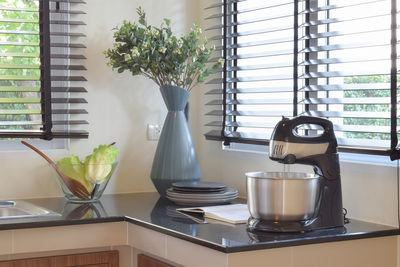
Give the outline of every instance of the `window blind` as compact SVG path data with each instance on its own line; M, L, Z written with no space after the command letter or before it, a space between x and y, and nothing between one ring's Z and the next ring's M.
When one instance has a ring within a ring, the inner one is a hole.
M222 88L214 88L206 94L212 99L205 104L215 107L207 115L215 116L221 120L212 120L206 125L212 128L205 135L207 139L246 143L267 144L274 126L281 116L292 116L303 115L329 118L334 124L340 151L388 155L397 153L397 35L398 29L396 0L307 0L285 1L226 0L219 4L212 5L208 10L214 9L215 15L211 15L212 19L223 19L220 27L222 46L227 63L221 74L221 78L212 80L210 84L222 83ZM317 130L310 125L305 125L303 130L310 135Z
M85 23L81 20L85 13L81 8L85 2L81 0L19 0L13 1L1 0L0 6L0 138L40 138L49 140L53 138L88 138L88 133L83 128L87 123L85 106L87 102L84 97L85 68L83 63L85 59L84 52L84 28Z
M205 115L213 117L205 126L212 127L206 135L207 139L239 142L258 143L267 144L267 138L282 115L287 116L293 116L294 87L296 83L294 68L294 50L296 46L294 42L296 32L293 27L294 15L294 1L261 0L257 1L238 1L228 0L220 5L215 5L211 8L217 13L222 11L225 21L220 38L225 48L223 51L226 65L221 74L222 78L216 78L207 83L216 86L222 84L224 88L213 88L205 94L211 99L205 104L213 108ZM210 15L209 19L219 20L221 18L216 15ZM216 128L224 127L223 131Z
M391 0L374 1L368 0L361 1L357 0L348 1L336 0L327 1L303 1L299 3L299 103L298 108L299 114L329 118L333 122L338 144L344 149L356 150L360 149L374 151L374 153L385 153L390 149L391 115L390 111L391 103L391 40L392 36L391 25Z

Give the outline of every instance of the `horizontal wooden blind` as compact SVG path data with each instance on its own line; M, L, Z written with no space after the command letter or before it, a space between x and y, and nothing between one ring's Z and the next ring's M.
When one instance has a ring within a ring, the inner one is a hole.
M220 27L221 35L219 36L225 45L226 62L225 77L211 80L208 84L218 85L225 83L225 90L215 88L206 93L215 97L205 104L215 108L205 115L215 118L205 125L213 128L205 135L208 139L240 142L259 143L267 143L275 124L280 120L281 116L293 116L294 78L293 66L294 62L294 42L295 32L293 27L294 15L294 1L290 0L284 1L271 0L251 1L232 1L226 0L224 4L211 6L216 13L209 18L219 19L221 15L221 7L226 19L225 27ZM224 129L222 133L220 129L222 125Z
M390 148L391 116L390 112L391 92L391 0L356 0L349 1L335 0L319 1L301 1L299 11L299 114L328 118L333 122L339 146L345 148L375 150L386 150Z
M211 128L205 135L207 139L220 141L259 144L268 144L274 126L281 116L290 117L300 115L328 118L333 121L340 151L386 155L397 153L398 135L397 97L398 85L398 15L397 0L299 0L289 1L224 0L217 2L206 9L214 12L207 19L216 21L209 31L219 30L220 34L212 38L222 42L220 48L224 53L226 64L219 77L208 82L214 87L205 94L210 98L205 105L213 108L206 114L212 118L206 125ZM304 125L303 129L306 134L316 133L317 129L311 125Z
M85 79L84 74L86 69L84 65L84 27L85 23L82 18L85 14L81 6L86 2L79 0L19 0L15 1L0 1L0 138L41 138L45 139L60 138L87 138L88 134L82 126L87 125L84 94L86 90L84 86Z

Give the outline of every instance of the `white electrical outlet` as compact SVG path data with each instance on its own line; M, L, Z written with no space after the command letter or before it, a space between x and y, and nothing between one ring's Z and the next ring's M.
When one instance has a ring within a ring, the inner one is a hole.
M156 124L147 124L147 140L152 141L154 141L159 140L161 133L162 127L160 125Z

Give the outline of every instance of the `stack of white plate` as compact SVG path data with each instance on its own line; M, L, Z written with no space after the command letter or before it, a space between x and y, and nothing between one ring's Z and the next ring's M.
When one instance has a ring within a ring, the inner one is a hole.
M167 191L167 198L175 203L179 205L213 205L224 204L228 203L232 201L238 197L238 191L232 188L228 188L226 184L222 183L210 182L181 182L175 183Z

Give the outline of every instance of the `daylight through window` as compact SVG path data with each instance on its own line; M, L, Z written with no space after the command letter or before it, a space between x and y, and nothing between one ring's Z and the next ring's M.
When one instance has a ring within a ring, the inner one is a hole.
M391 103L397 83L392 64L396 62L393 56L397 49L392 41L398 30L391 32L392 18L398 19L397 11L392 13L392 7L396 7L397 2L388 0L323 0L285 1L227 0L220 4L215 4L207 9L211 14L220 12L221 16L210 15L207 21L222 21L221 28L209 27L208 30L216 32L216 37L212 38L216 42L222 42L221 50L226 60L226 68L219 73L223 79L217 78L209 83L216 87L207 93L210 100L206 105L213 108L206 114L222 120L212 120L206 125L214 128L205 135L208 139L247 143L268 144L268 140L276 123L283 116L307 115L328 118L333 122L339 145L342 150L357 152L364 150L370 153L385 154L391 146ZM318 131L307 125L303 130L309 134ZM217 88L221 80L223 88Z
M81 127L87 123L84 117L87 112L78 106L87 103L82 94L86 92L81 83L87 80L83 76L86 69L83 64L85 58L82 52L85 47L83 43L85 35L83 31L85 23L77 19L86 13L80 9L85 2L81 0L0 0L0 138L40 138L44 139L61 138L87 138L88 133Z

